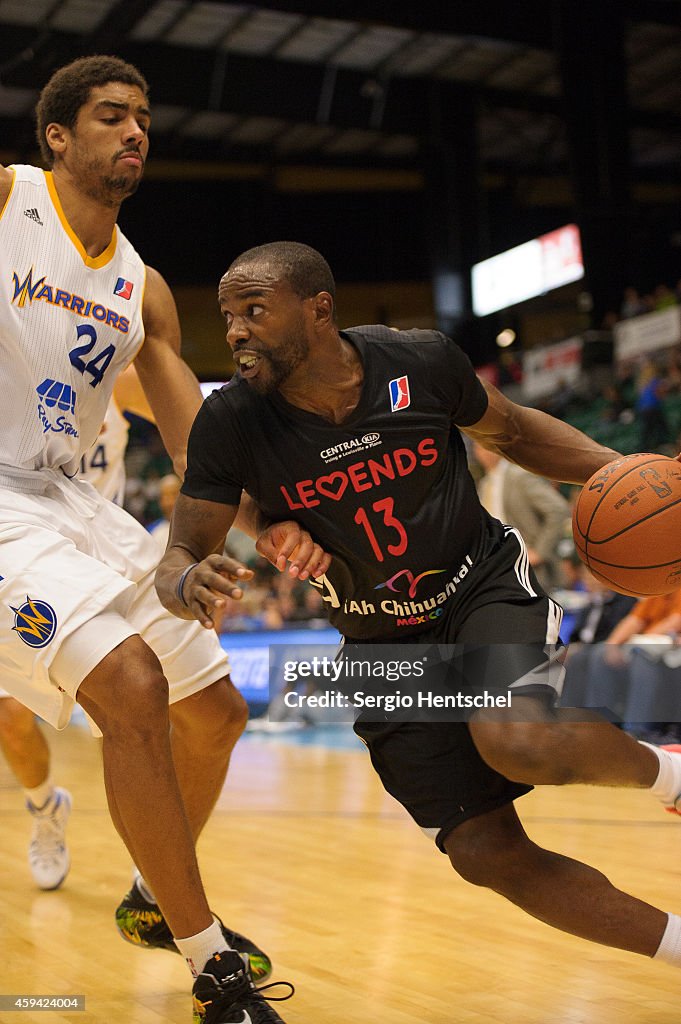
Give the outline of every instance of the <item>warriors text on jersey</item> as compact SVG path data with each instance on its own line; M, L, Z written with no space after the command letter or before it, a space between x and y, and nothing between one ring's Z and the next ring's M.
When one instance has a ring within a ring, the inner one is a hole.
M187 475L182 489L188 496L236 505L244 488L271 520L296 519L334 557L329 571L320 582L331 622L347 637L358 640L405 636L431 629L455 594L458 601L474 583L477 565L500 543L504 529L482 510L468 468L463 442L457 427L475 424L487 409L487 396L466 356L453 341L434 331L395 332L379 325L342 331L344 338L356 347L365 369L359 405L341 425L334 425L314 414L291 406L277 393L260 397L239 375L205 401L190 435Z
M0 465L30 470L42 467L61 468L70 477L79 471L81 455L95 442L109 402L115 377L135 356L143 340L142 308L145 274L143 262L117 226L107 249L98 258L90 258L65 219L51 173L17 164L9 198L0 213L0 351L4 364L12 367L12 384L4 389L4 425L0 441Z

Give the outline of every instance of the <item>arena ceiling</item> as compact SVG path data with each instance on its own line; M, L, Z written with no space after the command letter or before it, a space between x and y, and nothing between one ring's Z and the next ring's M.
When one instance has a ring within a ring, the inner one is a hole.
M211 172L262 162L270 165L327 166L408 171L419 167L433 128L432 108L455 112L464 103L474 102L482 167L488 175L526 175L555 180L568 173L567 118L555 45L557 0L523 0L519 3L466 0L404 4L374 0L270 0L264 4L171 0L0 0L0 158L21 159L35 156L31 114L40 87L54 68L78 55L97 52L117 53L139 65L152 87L154 155ZM633 182L675 191L681 157L681 7L678 0L618 0L625 15L629 138Z

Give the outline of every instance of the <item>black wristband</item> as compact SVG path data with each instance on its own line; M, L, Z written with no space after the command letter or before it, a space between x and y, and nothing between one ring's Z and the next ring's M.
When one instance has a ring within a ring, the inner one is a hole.
M176 595L180 602L186 607L188 606L183 593L185 581L189 573L200 563L194 562L189 565L183 572L178 581L176 589Z

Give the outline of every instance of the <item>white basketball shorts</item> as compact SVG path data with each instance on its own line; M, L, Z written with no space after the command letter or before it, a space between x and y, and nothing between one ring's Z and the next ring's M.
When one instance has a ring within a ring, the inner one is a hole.
M128 513L100 496L92 486L83 481L66 479L59 471L43 470L30 474L31 490L25 489L27 476L22 474L21 490L0 486L0 678L3 688L59 730L68 723L80 683L108 653L131 635L140 634L160 660L169 685L171 704L199 691L229 673L228 660L216 635L195 622L178 619L163 608L152 584L159 551L147 531Z

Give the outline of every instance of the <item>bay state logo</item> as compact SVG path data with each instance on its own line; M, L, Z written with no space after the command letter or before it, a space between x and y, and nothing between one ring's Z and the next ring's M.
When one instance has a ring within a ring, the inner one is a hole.
M10 607L15 615L15 622L13 628L24 643L33 648L43 648L53 639L57 626L57 617L55 611L47 602L37 599L32 599L27 595L26 601L18 608Z
M62 411L69 411L75 415L76 394L75 390L69 385L47 377L36 389L37 393L41 398L47 408L57 408Z
M41 399L37 407L38 416L44 433L50 432L63 433L67 436L79 437L78 428L63 415L54 416L54 411L59 410L75 415L76 400L77 396L75 389L70 385L47 377L35 390Z

